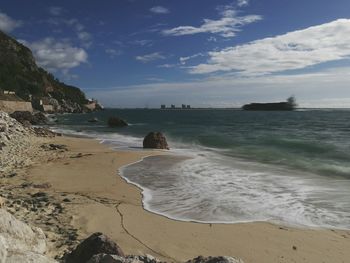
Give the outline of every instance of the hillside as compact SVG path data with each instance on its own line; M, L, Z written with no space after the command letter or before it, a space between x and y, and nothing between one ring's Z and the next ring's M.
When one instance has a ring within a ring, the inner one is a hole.
M0 31L0 93L1 95L3 90L14 91L18 97L27 101L31 100L34 102L43 99L43 98L55 107L56 111L67 112L81 112L86 110L84 106L87 102L85 95L79 88L67 85L61 82L52 75L52 74L37 66L31 50L11 37Z

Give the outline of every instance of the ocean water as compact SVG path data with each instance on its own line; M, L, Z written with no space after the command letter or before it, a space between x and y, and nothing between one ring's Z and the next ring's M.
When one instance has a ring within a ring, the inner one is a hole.
M160 131L165 134L171 148L170 155L148 157L139 162L122 168L121 175L128 181L137 185L143 189L143 204L146 209L174 219L187 221L233 223L238 222L267 221L299 226L350 229L350 110L311 110L288 112L249 112L237 110L140 110L110 110L89 114L68 114L58 116L58 123L52 123L53 128L62 132L99 139L113 147L120 149L141 150L143 137L150 131ZM125 119L130 125L124 128L108 128L106 122L109 116L118 116ZM96 116L100 121L94 124L87 121Z

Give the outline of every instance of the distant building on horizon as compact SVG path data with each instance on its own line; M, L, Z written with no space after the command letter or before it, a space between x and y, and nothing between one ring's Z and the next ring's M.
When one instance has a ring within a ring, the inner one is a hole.
M183 104L182 103L181 108L180 107L176 107L176 105L175 104L171 104L170 107L170 108L165 105L167 104L161 104L160 109L191 109L191 105L187 104L187 105L185 104Z

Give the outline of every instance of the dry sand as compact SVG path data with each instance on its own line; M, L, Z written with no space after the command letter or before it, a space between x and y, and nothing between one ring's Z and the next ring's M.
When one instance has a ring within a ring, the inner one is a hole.
M96 231L102 232L114 239L127 254L150 254L169 261L184 261L199 255L209 256L222 255L241 257L246 263L296 262L327 262L331 263L342 262L350 262L350 231L345 231L321 229L300 229L276 225L268 223L208 224L181 222L169 219L144 210L142 206L142 197L140 189L127 183L117 174L118 168L136 161L145 156L157 153L148 151L113 151L93 140L62 137L56 137L53 143L66 144L69 150L64 158L34 166L29 170L27 179L35 183L49 183L53 186L48 190L57 194L67 194L71 200L66 206L65 213L71 219L69 223L75 228L80 239Z

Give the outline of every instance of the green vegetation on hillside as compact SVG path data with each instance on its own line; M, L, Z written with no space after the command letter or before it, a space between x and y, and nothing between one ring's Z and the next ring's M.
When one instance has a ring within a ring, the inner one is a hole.
M48 96L55 99L60 103L68 102L70 104L79 104L80 106L87 103L85 95L79 88L67 85L61 82L51 74L36 65L35 60L30 49L4 33L0 31L0 89L3 90L15 91L17 96L25 100L29 100L31 94L33 98L39 98Z

